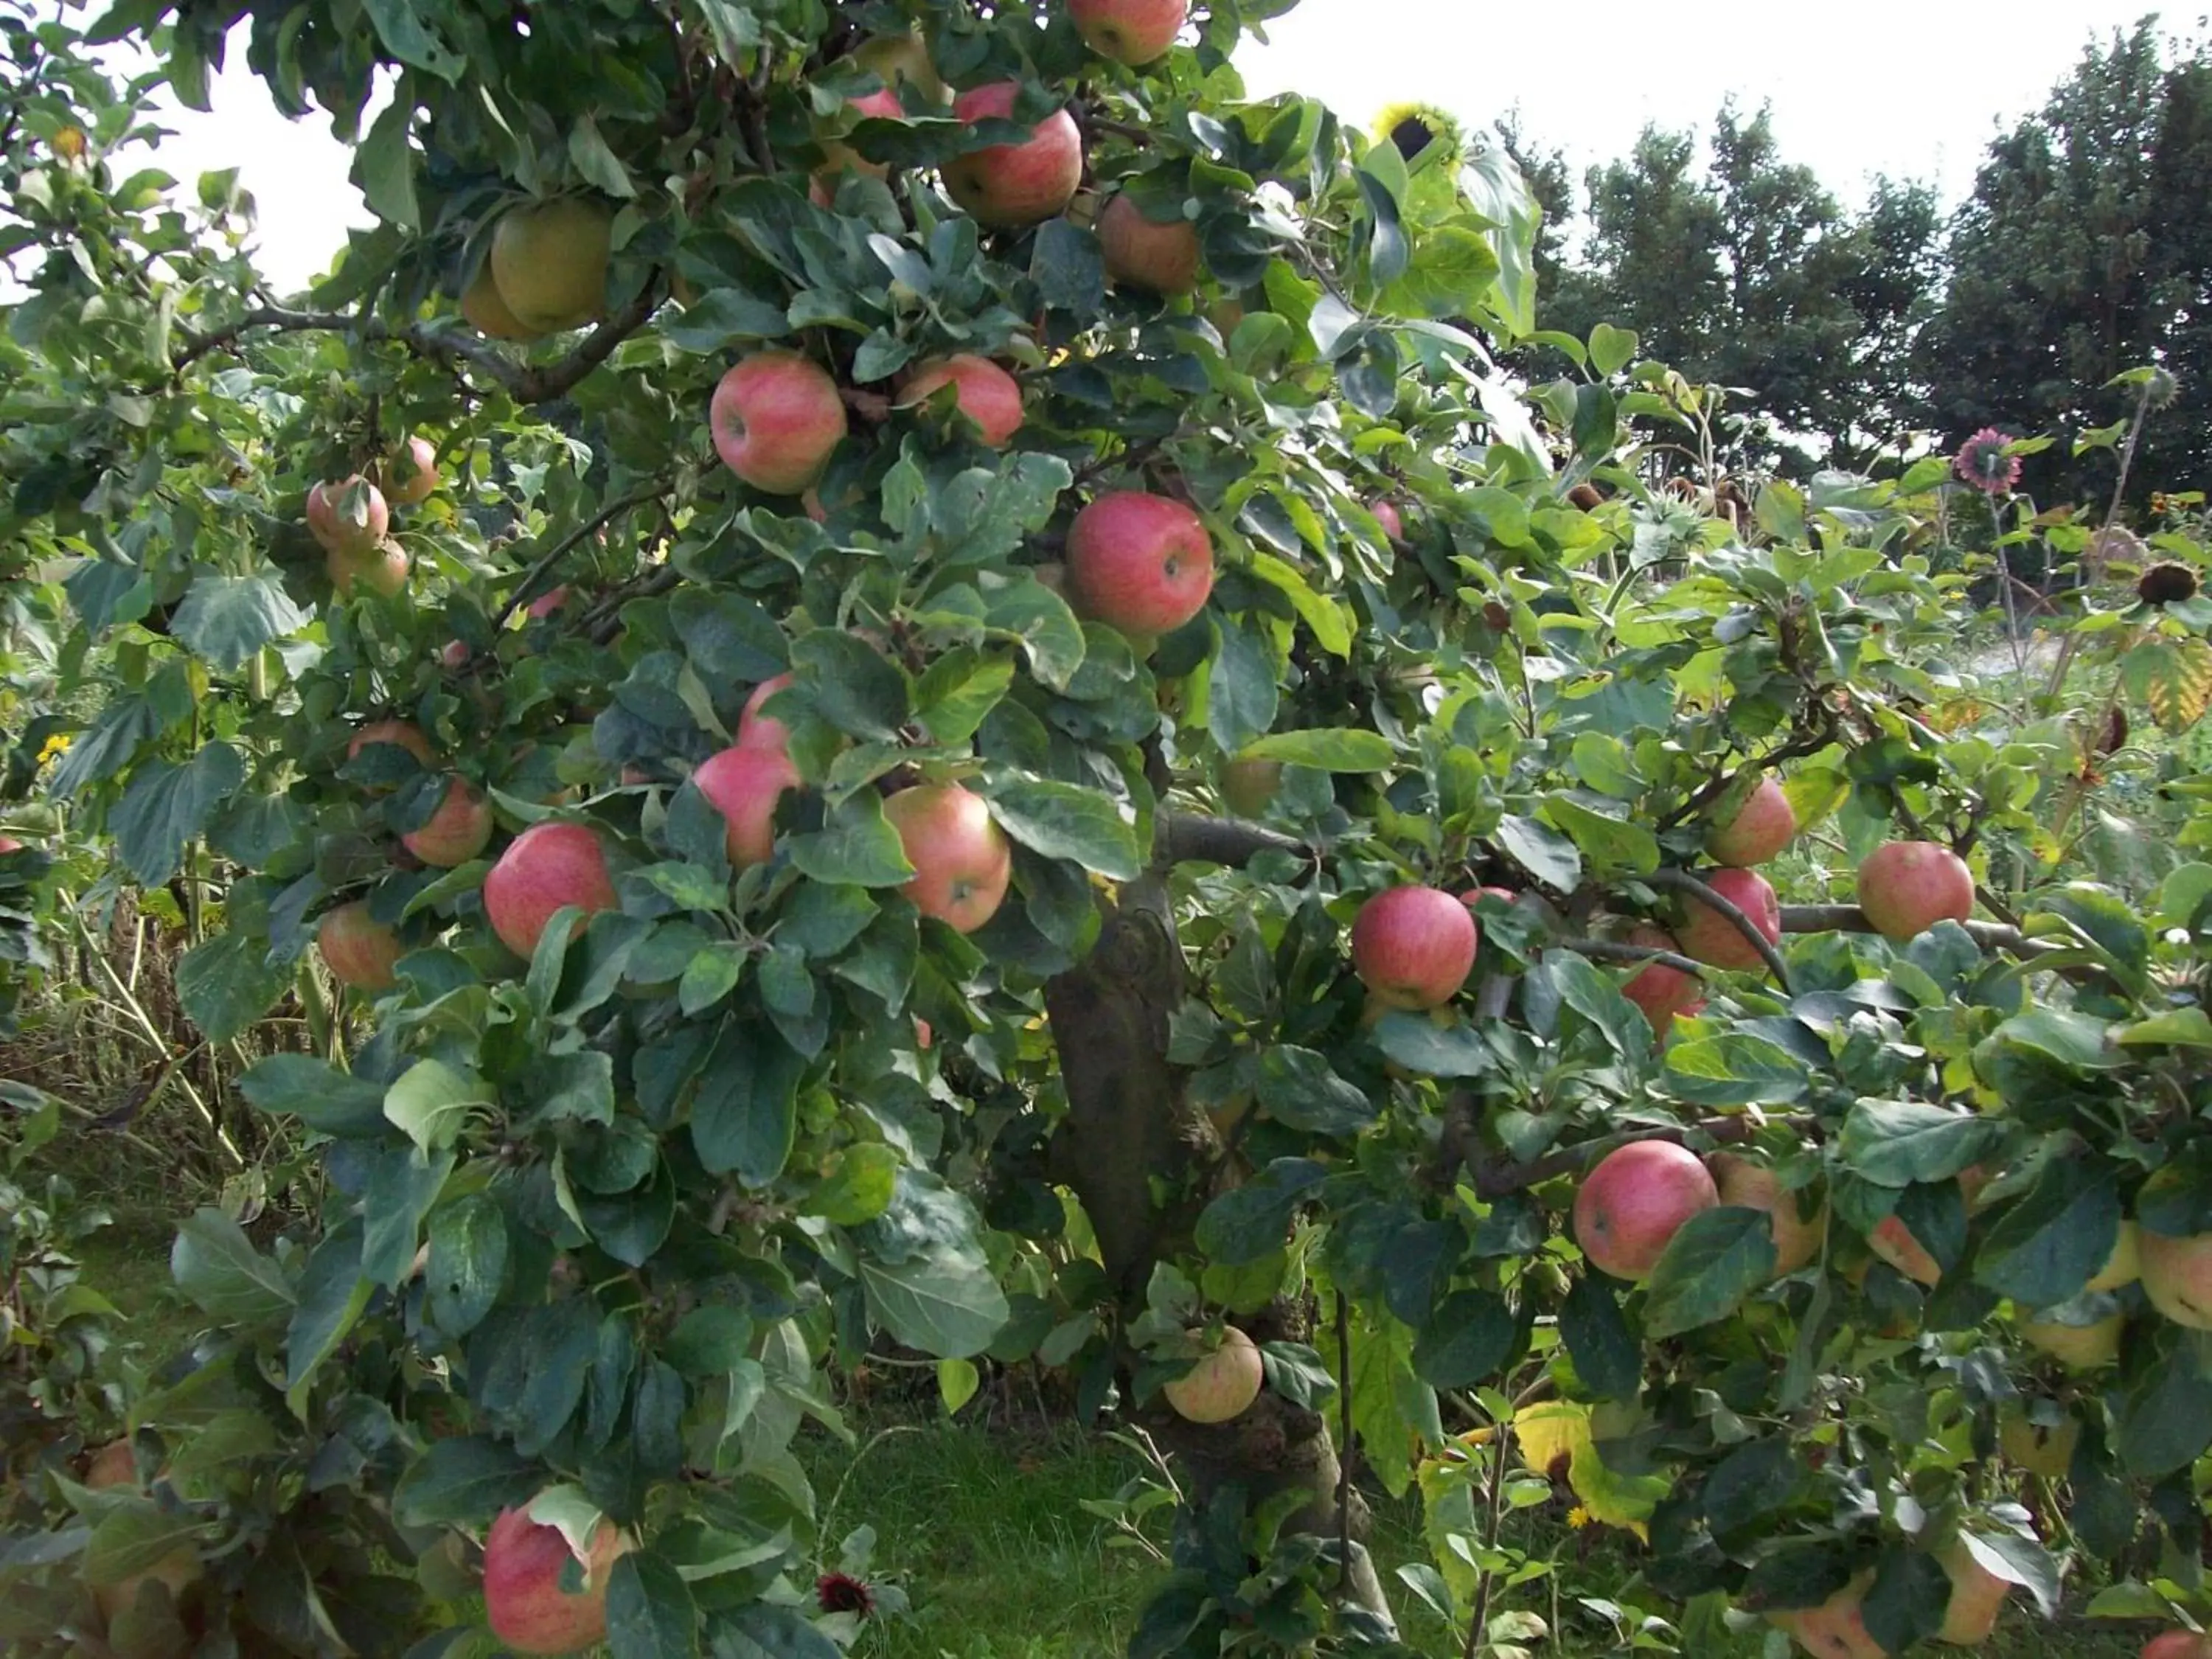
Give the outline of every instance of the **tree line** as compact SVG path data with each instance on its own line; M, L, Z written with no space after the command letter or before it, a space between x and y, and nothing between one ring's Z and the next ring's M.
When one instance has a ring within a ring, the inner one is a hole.
M2130 367L2157 362L2174 373L2173 404L2136 455L2130 477L2187 488L2203 480L2212 448L2212 385L2196 374L2212 323L2212 226L2200 209L2212 176L2212 51L2203 40L2167 36L2150 20L2089 46L2042 107L1991 142L1969 199L1948 217L1927 185L1880 177L1856 211L1779 149L1768 115L1723 104L1709 138L1647 127L1631 154L1574 176L1564 156L1506 120L1498 134L1526 172L1547 213L1537 257L1546 328L1583 338L1601 321L1635 329L1643 351L1705 383L1738 390L1740 459L1797 469L1875 465L1899 432L1920 431L1948 447L1981 428L2057 433L2064 441L2027 459L2021 486L2047 502L2110 495L2118 450L2094 440L2129 415L2136 392L2109 384Z

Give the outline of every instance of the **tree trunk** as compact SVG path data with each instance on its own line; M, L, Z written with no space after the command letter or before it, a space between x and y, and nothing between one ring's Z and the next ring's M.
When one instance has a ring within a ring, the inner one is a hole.
M1154 1265L1187 1243L1220 1170L1221 1144L1204 1114L1187 1103L1181 1071L1167 1060L1170 1018L1182 1000L1186 978L1164 879L1154 874L1123 889L1118 903L1102 901L1103 925L1098 944L1084 963L1048 982L1045 999L1070 1107L1051 1146L1050 1171L1081 1199L1108 1274L1127 1310L1140 1311ZM1377 1577L1363 1546L1369 1516L1347 1482L1326 1419L1275 1394L1267 1393L1234 1422L1210 1427L1188 1424L1161 1409L1146 1419L1188 1474L1188 1498L1200 1512L1225 1488L1242 1488L1249 1510L1294 1487L1309 1497L1285 1529L1352 1543L1343 1597L1388 1624L1391 1617ZM1251 1322L1256 1338L1306 1335L1305 1310L1281 1305ZM1340 1513L1340 1492L1348 1499L1349 1516Z

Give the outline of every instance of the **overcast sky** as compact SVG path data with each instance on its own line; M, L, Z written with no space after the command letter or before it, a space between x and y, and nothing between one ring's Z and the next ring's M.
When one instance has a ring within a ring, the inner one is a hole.
M2136 0L1865 0L1836 9L1754 0L1558 0L1511 7L1479 0L1309 0L1270 27L1271 44L1249 46L1239 60L1255 95L1291 89L1317 96L1363 127L1382 105L1402 100L1437 103L1476 127L1518 106L1528 137L1565 149L1577 167L1626 153L1645 123L1703 129L1729 94L1748 110L1770 100L1784 156L1809 165L1846 200L1857 201L1875 173L1931 181L1950 203L1969 191L1982 149L1998 129L2038 106L2078 60L2089 38L2129 26L2147 9ZM258 203L264 266L280 288L299 285L325 265L349 224L367 223L366 210L346 179L348 160L320 118L286 123L245 68L242 33L214 92L211 116L175 110L160 163L187 184L201 171L237 165ZM2170 25L2194 26L2195 14L2167 14Z

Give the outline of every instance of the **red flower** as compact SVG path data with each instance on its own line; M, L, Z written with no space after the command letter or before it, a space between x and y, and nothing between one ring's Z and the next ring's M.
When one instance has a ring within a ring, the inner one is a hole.
M1979 430L1964 442L1954 460L1954 471L1965 483L1992 496L2007 494L2017 484L2022 467L2019 457L2005 453L2011 441L2008 435L1994 428Z
M831 1572L817 1578L817 1591L819 1606L824 1613L855 1612L864 1619L872 1614L874 1597L864 1582L843 1573Z

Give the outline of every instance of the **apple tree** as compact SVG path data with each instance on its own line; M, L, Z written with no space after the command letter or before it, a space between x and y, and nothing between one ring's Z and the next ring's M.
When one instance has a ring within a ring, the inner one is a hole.
M0 434L10 605L41 621L58 680L14 742L73 741L33 783L136 884L180 883L221 921L180 964L179 994L210 1043L228 1044L282 1001L311 1036L242 1078L258 1121L301 1142L300 1225L259 1237L210 1209L179 1231L175 1277L216 1327L143 1391L123 1457L55 1458L0 1571L26 1651L545 1652L830 1654L863 1616L812 1581L836 1554L793 1443L806 1422L842 1433L833 1375L873 1353L929 1366L956 1409L988 1364L1065 1372L1082 1413L1133 1413L1184 1472L1174 1567L1130 1638L1135 1654L1452 1650L1515 1653L1542 1631L1498 1523L1557 1472L1591 1514L1648 1546L1638 1584L1692 1643L1748 1618L1843 1659L1981 1635L2010 1587L2053 1606L2060 1568L2044 1536L2154 1577L2119 1611L2188 1600L2202 1523L2191 1472L2212 1439L2212 1184L2201 1141L2207 891L2190 780L2136 801L2166 837L2103 886L2069 819L2122 820L2113 710L2187 731L2212 686L2194 590L2154 601L2078 541L2080 647L2039 703L1983 695L1963 640L1945 471L1655 495L1662 448L1711 455L1717 402L1602 327L1585 342L1538 330L1534 207L1509 159L1243 92L1229 53L1284 3L1166 0L591 0L569 7L118 3L93 27L9 21L10 377ZM118 174L145 108L92 48L148 48L186 104L238 47L287 112L332 123L375 219L304 297L269 292L234 178ZM1385 1578L1370 1555L1352 1447L1385 1490L1421 1492L1436 1560ZM2108 671L2109 707L2070 708L2067 669ZM1499 343L1559 371L1524 386L1493 368ZM2192 524L2160 539L2175 568L2203 561Z

